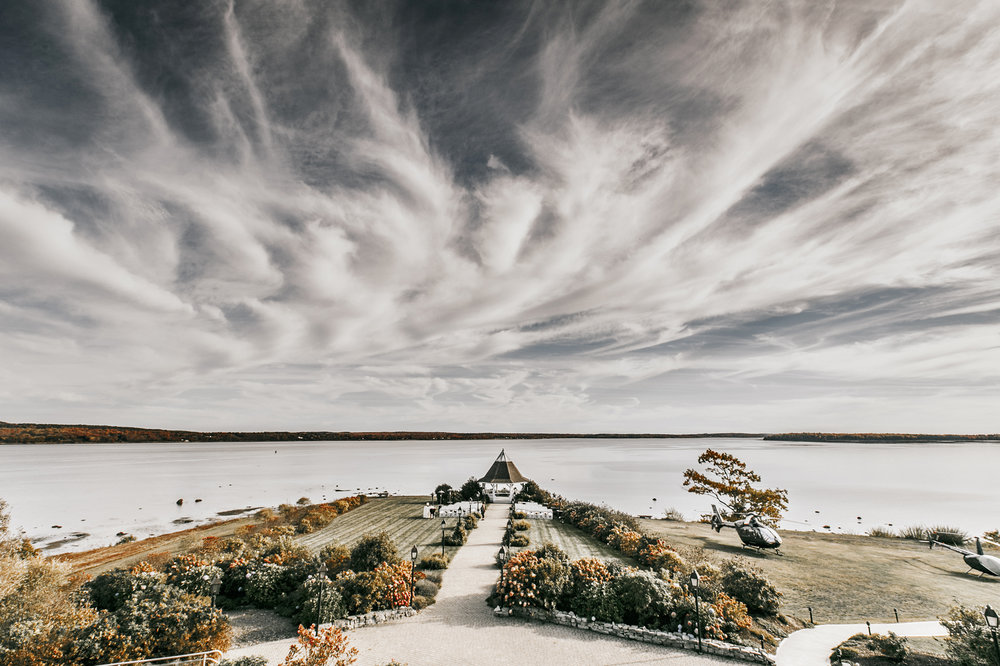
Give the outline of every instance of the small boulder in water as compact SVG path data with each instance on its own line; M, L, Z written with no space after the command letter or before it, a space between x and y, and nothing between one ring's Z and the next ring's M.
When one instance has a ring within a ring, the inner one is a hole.
M51 526L54 529L60 529L63 527L60 525L56 524Z
M197 503L204 501L200 498L196 498L195 501Z
M178 499L176 502L177 505L180 506L183 504L184 500L182 499Z

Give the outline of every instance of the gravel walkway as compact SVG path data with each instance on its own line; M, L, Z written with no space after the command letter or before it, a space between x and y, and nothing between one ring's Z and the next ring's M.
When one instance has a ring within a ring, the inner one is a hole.
M470 534L468 543L458 551L445 575L436 603L414 617L379 626L363 628L348 632L350 643L359 650L358 665L365 666L387 664L392 659L414 666L432 665L437 666L508 666L512 663L552 666L585 664L592 665L657 664L678 666L718 664L732 666L735 662L553 625L535 623L517 618L495 618L485 602L498 575L494 562L505 529L507 505L490 505L484 520ZM287 653L291 641L282 640L231 650L227 658L248 655L266 656L272 665L279 663Z
M829 657L834 648L848 638L858 633L867 633L868 629L866 624L834 624L822 625L794 632L781 642L776 653L777 666L829 666ZM871 624L871 632L887 635L890 631L903 637L920 636L942 636L948 633L938 621Z

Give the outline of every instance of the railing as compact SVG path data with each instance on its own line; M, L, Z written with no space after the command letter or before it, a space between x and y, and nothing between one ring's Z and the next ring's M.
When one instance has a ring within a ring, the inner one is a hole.
M173 656L155 658L140 660L116 662L102 666L152 665L153 666L218 666L221 661L223 654L220 650L210 650L210 651Z

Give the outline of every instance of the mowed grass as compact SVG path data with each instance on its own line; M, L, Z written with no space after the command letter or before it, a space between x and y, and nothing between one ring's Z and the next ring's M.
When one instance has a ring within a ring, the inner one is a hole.
M783 594L782 613L808 620L808 607L812 607L816 623L834 623L895 620L893 609L898 610L901 621L936 620L955 604L983 606L987 603L996 604L1000 594L1000 578L965 574L968 568L959 554L941 549L929 550L928 545L904 539L783 531L782 556L741 549L738 536L730 528L717 533L707 524L642 519L642 527L680 550L699 549L722 560L735 555L742 555L761 568Z
M297 541L314 554L329 544L340 544L350 547L356 543L365 535L386 531L404 558L408 558L412 546L417 545L420 558L435 552L441 553L441 534L440 519L426 519L422 517L422 511L428 496L398 496L385 498L369 498L367 503L335 518L328 526L315 532L297 537ZM447 533L451 532L456 524L457 518L447 518ZM445 552L450 557L457 551L457 547L445 546Z
M530 541L527 549L533 549L541 547L544 543L553 543L565 552L571 560L587 557L633 565L636 564L614 550L573 526L561 523L557 520L531 519L526 521L532 526L527 532Z

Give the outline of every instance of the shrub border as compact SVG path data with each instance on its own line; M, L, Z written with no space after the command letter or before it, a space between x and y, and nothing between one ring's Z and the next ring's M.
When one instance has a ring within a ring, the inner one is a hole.
M550 611L533 607L520 607L506 608L496 607L493 612L496 617L514 616L585 630L626 639L689 650L696 651L698 646L697 638L691 635L650 629L630 625L590 620L580 617L569 611ZM757 648L736 645L713 639L703 639L703 653L745 661L772 665L776 663L775 657Z

